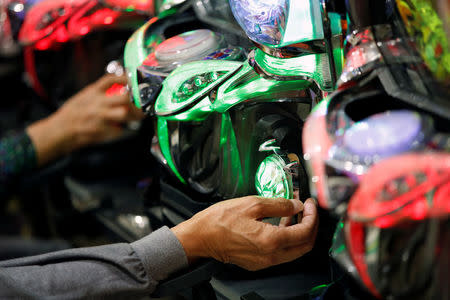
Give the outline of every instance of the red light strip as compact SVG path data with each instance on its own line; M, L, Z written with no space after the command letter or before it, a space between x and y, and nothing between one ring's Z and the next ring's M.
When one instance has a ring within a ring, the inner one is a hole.
M39 96L44 99L48 99L48 96L44 88L38 78L35 66L34 53L34 49L31 47L25 47L24 50L24 61L25 71L27 75L28 75L31 82L32 87Z
M96 0L45 0L31 7L27 14L23 25L19 34L19 41L25 45L34 45L35 49L43 51L52 48L56 45L72 40L80 38L92 31L101 27L114 25L120 17L124 16L130 18L144 19L144 16L136 14L133 10L121 11L112 9L104 6ZM57 15L53 21L48 24L44 23L46 18L53 14ZM42 29L42 24L46 25ZM63 15L59 14L64 11Z
M87 0L76 0L72 1L62 0L47 0L38 3L32 7L27 13L19 34L19 41L26 45L33 44L51 35L59 26L63 26L64 24L79 6ZM52 12L56 12L60 10L64 11L64 15L58 17L47 26L40 28L47 15L51 15Z
M428 217L438 217L450 214L450 205L448 200L450 197L450 155L445 153L430 153L428 154L409 154L385 160L376 165L363 177L358 189L350 201L348 208L348 214L350 218L361 221L370 222L375 221L375 225L385 228L394 225L403 219L417 220L421 220ZM425 181L415 186L410 186L410 190L391 200L384 199L382 193L383 188L389 183L399 178L406 178L412 174L420 174L424 174L426 178ZM427 193L433 192L435 190L433 200L430 204L426 198Z
M354 222L349 219L346 223L346 237L350 255L353 262L364 284L374 296L380 299L382 298L371 279L369 274L367 265L365 262L365 232L364 225L361 223Z
M328 135L326 127L326 114L316 110L308 119L304 126L303 135L303 148L306 154L309 158L308 162L312 169L311 179L316 188L318 200L319 204L324 208L329 208L330 206L328 194L327 181L325 170L325 160L332 143L331 139ZM318 105L325 105L323 103Z

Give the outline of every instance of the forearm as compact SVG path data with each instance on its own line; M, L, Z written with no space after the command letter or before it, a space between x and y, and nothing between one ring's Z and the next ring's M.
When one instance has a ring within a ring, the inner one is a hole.
M8 261L0 262L0 298L14 297L18 298L27 297L64 299L69 298L137 298L151 294L159 282L165 279L172 273L187 266L187 260L182 247L171 231L167 228L162 228L143 239L131 244L119 244L97 247L68 250L44 255Z
M38 166L42 166L53 160L58 158L70 152L70 146L74 137L69 128L62 119L58 111L52 115L29 126L26 131L32 141L35 148Z

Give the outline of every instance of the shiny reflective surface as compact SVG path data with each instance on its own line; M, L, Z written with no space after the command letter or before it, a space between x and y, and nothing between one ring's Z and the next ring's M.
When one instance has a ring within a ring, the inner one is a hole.
M155 34L150 37L150 41L145 39L145 34L148 29L152 24L158 20L157 18L153 18L135 32L129 39L126 44L124 54L124 63L128 78L128 84L131 90L133 101L137 108L141 108L141 104L138 85L138 81L136 69L137 69L151 52L154 51L154 47L162 41L160 36Z
M277 198L279 197L288 199L292 199L293 195L292 176L285 171L286 163L281 156L274 154L267 157L260 165L256 173L255 182L257 191L260 196L264 197L273 198Z
M256 42L263 44L277 45L281 42L286 27L289 3L289 1L283 0L231 0L230 2L232 10L236 18L249 37Z
M384 157L406 151L412 148L413 144L420 142L422 128L420 114L408 111L393 111L391 112L375 115L365 120L358 122L347 130L343 138L343 146L347 148L352 152L358 155L377 155Z
M444 217L450 214L450 206L448 202L450 189L450 155L446 153L431 153L407 154L383 161L373 167L367 174L349 203L348 212L349 217L357 221L365 221L382 228L391 227L406 220L422 220L426 218Z
M153 52L142 62L142 66L146 71L148 73L153 73L161 76L167 76L172 71L178 67L186 63L202 59L219 48L224 45L223 37L209 30L203 29L188 32L175 36L164 41L157 45L154 52Z
M167 77L163 84L163 88L160 95L157 100L155 106L155 111L157 115L167 115L175 113L189 105L196 103L207 95L206 93L216 85L227 79L226 74L230 74L240 68L242 63L238 62L210 60L208 61L200 61L186 64L178 68ZM188 93L189 96L180 98L181 94L180 93L183 89L186 82L193 82L200 74L208 74L209 78L206 84L201 83L192 93ZM213 76L217 79L213 79L210 75L213 74L223 74L220 76ZM177 99L182 99L182 101L178 101Z
M46 50L58 44L83 37L94 30L101 28L110 27L126 20L129 22L130 20L144 21L145 16L136 15L133 10L118 11L102 4L99 0L94 1L78 0L74 1L60 0L43 0L31 6L26 13L24 21L19 34L19 41L25 45L31 45L38 50Z
M234 15L241 26L249 37L251 39L257 43L275 47L284 47L293 44L307 41L324 39L322 18L322 14L319 1L307 0L309 1L300 1L278 0L274 1L266 0L230 0L230 4Z

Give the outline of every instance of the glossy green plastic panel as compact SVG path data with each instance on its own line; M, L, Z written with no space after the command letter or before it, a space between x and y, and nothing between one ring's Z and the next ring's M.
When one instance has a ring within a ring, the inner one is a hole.
M333 52L334 60L337 76L339 78L343 70L345 53L344 52L343 42L339 39L334 39L332 47L333 47ZM334 36L343 36L342 20L340 15L335 13L329 13L330 23L332 34Z
M247 61L242 68L237 73L221 86L218 88L217 97L212 106L212 110L221 113L225 112L234 106L246 101L276 101L281 98L286 98L287 93L295 94L309 87L312 84L306 80L299 80L281 81L263 78L261 75L257 74Z
M240 191L244 188L244 183L242 166L236 138L231 119L230 115L226 113L222 115L221 129L220 140L220 148L221 154L223 158L222 163L222 174L221 178L223 178L225 186L235 186L235 192Z
M258 49L255 52L255 59L259 66L264 66L264 71L272 75L282 76L303 77L306 79L310 78L314 80L323 91L333 91L335 88L331 76L330 63L327 54L309 54L298 57L281 59L269 55ZM341 66L339 70L343 70Z
M284 76L297 76L311 78L317 83L322 90L327 91L333 91L335 88L331 75L331 68L327 53L319 54L306 54L302 56L290 58L280 58L274 57L265 53L260 49L256 49L254 58L258 65L266 72L273 75ZM344 51L339 39L335 39L335 42L333 46L333 53L337 75L338 78L342 72L344 57ZM333 36L342 34L341 20L339 15L334 13L329 13Z
M158 15L166 13L168 10L172 10L173 9L177 6L182 4L186 2L188 2L188 0L155 0L155 10Z
M200 121L206 118L210 113L214 112L223 113L227 111L232 107L248 100L261 101L277 101L277 96L284 97L283 93L297 92L309 87L311 83L305 80L278 81L264 78L256 73L251 66L245 63L241 70L231 77L218 88L217 96L213 104L208 96L204 97L200 102L184 112L168 116L159 116L168 120L179 121Z
M170 149L171 145L170 144L170 138L168 128L167 120L160 118L158 118L157 125L157 134L161 151L164 157L167 161L167 163L171 170L182 183L186 183L184 179L179 172L174 162Z
M286 165L285 161L277 154L272 154L263 160L258 169L256 173L255 180L256 189L259 195L263 197L273 198L277 198L279 197L287 199L293 199L293 191L292 176L285 171L284 169Z
M283 40L277 47L284 47L292 44L305 42L307 41L324 39L322 15L321 12L320 1L314 0L303 1L297 0L291 0L289 3L289 12L286 29Z
M205 97L197 104L190 109L184 112L177 114L169 116L161 117L161 116L158 118L164 118L165 120L174 121L202 121L206 118L213 112L211 102L209 97Z
M217 61L212 60L208 61L199 61L185 64L173 71L164 81L162 90L155 104L155 113L159 116L163 116L173 114L182 109L200 100L199 98L206 97L207 92L228 79L227 74L231 74L237 70L242 66L242 62L215 60ZM224 72L225 74L217 78L216 80L209 82L187 98L183 98L183 101L179 101L180 96L178 94L185 82L192 80L203 73Z
M156 21L156 17L148 22L140 28L135 32L133 34L127 42L125 47L124 56L124 60L125 68L127 72L128 80L132 93L133 101L136 107L141 108L138 85L137 74L136 70L142 63L151 52L154 48L148 46L150 45L154 45L161 42L160 37L156 35L151 37L146 40L145 37L145 33L149 27Z

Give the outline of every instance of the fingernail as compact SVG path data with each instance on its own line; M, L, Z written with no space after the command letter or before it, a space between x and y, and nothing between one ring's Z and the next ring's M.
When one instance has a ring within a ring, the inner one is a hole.
M128 90L126 86L125 86L121 88L120 93L120 94L125 95L128 93Z
M318 203L316 199L314 198L309 198L308 200L307 198L307 202L309 200L310 201L316 205L317 207L318 205Z
M297 212L303 211L304 206L302 202L298 200L294 199L290 199L290 200L292 203L294 207L294 210Z

